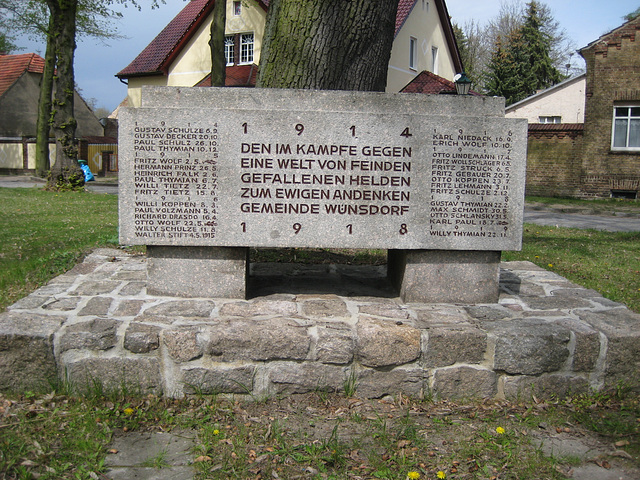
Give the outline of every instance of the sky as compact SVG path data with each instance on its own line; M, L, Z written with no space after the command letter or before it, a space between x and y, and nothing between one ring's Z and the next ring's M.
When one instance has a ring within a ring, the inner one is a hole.
M150 8L151 0L138 0L142 7L141 11L131 8L121 8L124 18L113 23L116 28L126 38L105 42L87 38L79 40L75 56L76 82L84 99L94 99L95 107L114 110L127 95L127 87L114 75L129 64L186 4L185 0L167 0L165 4L154 10ZM549 6L554 18L566 32L568 38L573 41L576 49L581 48L622 24L624 16L640 7L640 0L611 0L604 2L600 0L548 0L543 2ZM446 0L447 7L453 22L463 27L467 21L474 20L481 25L498 15L502 0ZM45 45L21 37L16 43L25 49L15 53L35 52L44 56ZM576 54L572 60L581 66L581 57Z

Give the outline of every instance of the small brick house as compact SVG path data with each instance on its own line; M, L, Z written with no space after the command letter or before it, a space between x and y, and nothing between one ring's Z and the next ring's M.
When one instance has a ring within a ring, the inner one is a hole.
M636 38L640 32L640 16L602 36L579 51L586 62L586 83L584 99L584 123L529 123L528 158L526 191L527 195L564 196L587 198L617 197L637 199L640 188L640 38Z

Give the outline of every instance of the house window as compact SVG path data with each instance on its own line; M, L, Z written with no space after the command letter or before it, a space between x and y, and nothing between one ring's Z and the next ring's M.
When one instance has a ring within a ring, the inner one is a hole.
M234 1L233 4L233 12L234 16L240 16L242 12L242 10L241 1Z
M438 73L438 48L436 47L432 47L432 72L437 75Z
M409 68L413 70L416 70L417 60L417 39L413 37L410 37L410 41L409 64Z
M235 62L235 36L225 36L225 56L227 65L233 65Z
M240 63L245 64L252 63L254 58L254 33L249 33L247 34L240 34Z
M539 123L544 124L558 124L562 123L561 120L561 116L539 116Z
M640 150L640 106L629 105L623 106L614 106L612 142L612 150Z

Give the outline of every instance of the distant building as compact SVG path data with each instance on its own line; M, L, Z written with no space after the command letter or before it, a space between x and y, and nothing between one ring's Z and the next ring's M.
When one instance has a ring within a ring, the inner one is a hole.
M139 106L142 85L179 86L210 86L209 76L211 67L209 41L211 20L214 0L192 0L131 63L116 75L128 84L128 105ZM445 78L452 80L455 74L462 71L462 64L444 0L400 0L396 20L395 36L388 69L387 92L398 92L421 72L426 70ZM225 42L227 59L226 82L228 86L254 86L262 47L268 0L227 1L226 38Z
M636 199L640 188L640 37L640 16L603 35L579 51L586 62L586 74L566 81L512 105L506 109L506 117L528 118L529 122L528 158L526 192L530 195L569 196L586 198L601 197L616 197Z
M35 53L12 55L0 54L0 173L23 173L35 170L35 141L40 87L44 66L44 59ZM103 135L103 127L80 95L76 92L74 98L74 113L78 124L76 132L77 137ZM50 159L55 162L55 144L51 143Z

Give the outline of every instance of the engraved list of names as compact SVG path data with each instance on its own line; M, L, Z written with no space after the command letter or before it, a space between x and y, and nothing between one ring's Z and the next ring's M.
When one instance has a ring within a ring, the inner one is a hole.
M155 245L281 246L304 247L490 249L519 248L524 167L524 146L513 140L522 128L503 118L464 120L436 116L321 112L306 112L202 109L185 114L179 109L139 109L126 109L120 126L121 204L121 239L129 243Z

